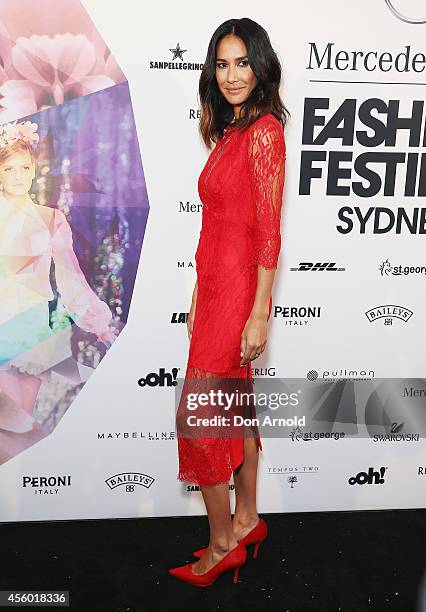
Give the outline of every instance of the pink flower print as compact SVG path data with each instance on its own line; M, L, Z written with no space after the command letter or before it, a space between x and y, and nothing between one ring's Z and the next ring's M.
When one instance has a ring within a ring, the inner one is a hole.
M106 62L104 56L99 55L99 48L83 34L58 34L53 37L45 35L33 35L29 38L18 37L15 45L11 50L11 66L9 72L13 71L14 77L0 85L0 106L0 120L10 120L19 116L24 116L62 103L67 100L98 91L122 81L124 77L110 53Z

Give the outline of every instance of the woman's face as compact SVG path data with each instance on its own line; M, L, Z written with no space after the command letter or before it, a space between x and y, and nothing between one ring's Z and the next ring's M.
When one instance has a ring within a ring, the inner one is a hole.
M15 153L0 165L0 182L5 192L13 196L22 196L28 193L31 187L35 174L35 166L30 154L26 151Z
M257 80L249 64L247 54L247 49L242 39L235 35L231 34L221 39L217 45L216 54L216 78L219 89L227 101L234 106L234 110L237 118L239 114L238 106L242 104L247 98L254 87L256 86Z

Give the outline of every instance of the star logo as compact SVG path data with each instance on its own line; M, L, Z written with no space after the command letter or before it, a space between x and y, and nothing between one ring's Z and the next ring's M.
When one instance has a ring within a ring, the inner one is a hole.
M173 56L172 61L178 58L183 61L183 53L187 51L188 50L182 49L181 50L179 43L177 43L176 48L172 49L174 48L169 49L173 54Z

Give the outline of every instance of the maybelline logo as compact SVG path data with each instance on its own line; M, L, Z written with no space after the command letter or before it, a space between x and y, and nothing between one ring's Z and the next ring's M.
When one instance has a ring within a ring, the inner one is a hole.
M267 469L267 473L269 474L285 476L288 484L290 488L294 488L294 485L299 482L299 479L303 478L308 475L317 474L319 473L319 466L315 465L315 466L309 465L311 466L269 466Z
M161 367L163 368L159 368L159 372L151 372L146 375L138 380L138 385L142 387L148 386L151 387L177 386L177 378L178 372L180 368L172 368L171 372L167 372L165 368Z
M196 267L192 261L187 261L179 260L181 261L177 261L177 267L180 268L191 269L195 269Z
M136 485L142 486L149 489L155 480L153 477L146 474L140 473L121 473L110 477L105 480L106 484L111 490L123 485L126 492L134 492Z
M200 63L188 62L184 60L184 53L187 53L188 49L181 49L179 41L174 48L170 48L169 51L172 55L171 60L167 61L158 61L150 60L150 68L155 69L161 69L194 70L202 70L203 64Z
M152 431L149 430L145 431L133 431L97 432L97 439L108 440L122 440L139 439L151 441L174 440L175 438L175 431Z
M401 433L404 426L404 422L398 423L394 421L391 425L390 432L385 434L377 434L373 436L373 442L416 442L420 441L420 434L410 433Z
M414 53L410 45L403 46L404 50L396 53L392 51L362 50L344 50L335 48L335 43L329 42L324 45L318 45L314 42L309 42L309 59L306 69L308 70L347 71L357 72L360 71L365 71L369 73L376 71L383 72L395 71L399 73L405 73L412 72L419 73L424 72L426 64L426 58L423 52Z
M400 276L405 275L405 276L413 274L418 275L426 275L426 266L401 266L403 265L392 266L388 258L379 266L379 269L381 276Z
M336 267L336 262L315 262L317 263L309 262L299 262L299 265L296 267L291 267L289 271L301 271L322 272L326 271L327 272L343 271L346 269L343 267Z
M343 380L341 379L361 380L370 379L375 377L375 373L374 370L367 371L363 370L355 370L353 369L349 370L341 368L337 370L325 371L319 372L315 370L309 370L306 375L308 380L313 381L320 379L325 380Z
M385 480L384 479L385 471L389 468L385 467L380 467L378 472L373 467L369 467L368 472L362 471L356 475L349 478L347 482L351 485L359 484L357 485L373 484L384 484Z
M381 305L373 308L365 312L365 314L370 323L375 321L379 319L384 319L384 325L392 325L394 319L399 319L402 321L406 322L410 319L414 312L405 307L397 305Z
M423 0L417 0L418 9L415 14L411 13L407 14L406 4L405 0L385 0L386 4L394 16L403 21L410 24L415 24L417 25L426 23L426 17L421 15L425 15L425 5ZM401 9L405 12L401 12L398 7L401 6Z
M61 476L22 476L22 487L24 488L31 487L34 493L40 495L57 495L61 488L71 486L71 475L63 475Z
M291 326L301 326L308 325L311 321L311 319L320 318L321 314L321 306L289 306L275 305L273 311L273 317L283 319L283 324Z

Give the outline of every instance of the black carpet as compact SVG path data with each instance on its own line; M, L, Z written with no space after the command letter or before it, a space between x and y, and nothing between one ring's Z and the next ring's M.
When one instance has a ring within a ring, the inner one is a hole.
M419 594L423 573L426 569L426 510L299 513L262 515L269 527L269 538L260 546L257 559L252 558L252 546L248 547L248 563L241 568L238 584L233 585L233 572L224 573L211 587L197 588L179 581L167 573L168 568L194 561L191 552L207 544L208 526L207 517L194 517L15 523L0 523L0 590L69 590L71 604L69 608L33 608L97 612L205 611L346 612L382 611L391 612L426 612L426 602L420 605Z

